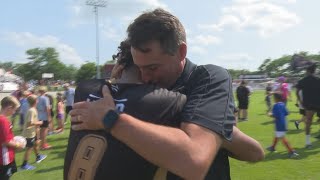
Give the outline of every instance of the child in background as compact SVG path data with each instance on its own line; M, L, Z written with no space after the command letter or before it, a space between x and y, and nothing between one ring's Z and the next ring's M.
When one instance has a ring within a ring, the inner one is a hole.
M292 158L297 156L300 154L297 154L294 150L289 144L285 136L287 130L287 126L286 117L288 114L288 112L285 105L282 101L282 94L276 93L274 95L275 104L273 106L272 111L272 115L274 118L275 128L276 130L275 135L272 146L268 147L267 150L271 152L273 152L275 151L275 147L279 139L282 139L282 143L285 145L288 150L289 154L289 157Z
M64 128L64 112L65 108L64 101L63 97L61 93L57 93L57 100L56 113L56 115L57 113L56 118L58 122L58 128L56 129L56 133L60 133L63 132Z
M24 119L27 112L29 108L29 104L27 100L27 97L31 94L27 91L23 91L20 99L20 104L21 104L19 112L20 116L20 120L19 123L21 132L23 129L24 123Z
M37 134L39 127L43 122L38 120L38 115L36 107L37 105L37 96L35 95L30 95L27 99L30 108L29 108L25 117L25 121L23 131L23 136L26 137L27 142L26 146L26 150L24 156L24 160L21 166L21 169L26 170L32 170L36 168L28 163L29 157L32 150L33 149L36 156L36 162L39 163L47 157L48 156L39 154L39 140Z
M3 180L9 180L12 175L17 171L17 169L15 161L15 154L14 150L17 149L23 149L23 146L19 143L18 143L13 140L14 136L13 132L12 131L12 126L8 117L13 115L16 111L17 109L20 105L19 101L14 97L12 96L6 96L8 97L4 97L1 101L0 120L0 146L1 144L0 152L0 179Z

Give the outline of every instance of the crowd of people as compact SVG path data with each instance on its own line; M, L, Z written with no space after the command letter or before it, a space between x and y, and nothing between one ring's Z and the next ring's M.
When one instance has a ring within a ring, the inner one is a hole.
M32 90L28 90L28 86L26 84L22 84L19 89L11 93L11 95L3 98L1 104L0 133L1 131L0 142L4 147L0 149L1 158L0 179L8 179L17 169L16 163L14 159L14 149L22 149L22 145L14 141L13 137L12 129L15 124L15 120L18 119L19 132L26 140L25 153L20 168L22 170L32 170L36 168L28 163L30 155L33 149L36 159L36 163L40 163L48 156L39 152L53 148L47 141L47 136L64 132L64 124L66 123L65 112L68 113L71 109L74 96L74 88L71 88L69 84L67 83L63 85L65 90L63 93L59 92L55 95L56 100L54 102L53 95L47 93L47 86L39 86ZM69 106L65 106L65 102L68 103ZM58 124L56 128L54 128L54 124ZM57 123L52 122L56 119ZM9 118L11 115L11 121Z

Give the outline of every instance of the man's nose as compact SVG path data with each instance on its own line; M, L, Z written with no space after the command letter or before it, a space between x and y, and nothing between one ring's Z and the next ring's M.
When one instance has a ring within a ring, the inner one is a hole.
M147 83L151 83L152 78L150 74L148 73L145 72L147 71L141 71L142 80L143 82L149 84Z

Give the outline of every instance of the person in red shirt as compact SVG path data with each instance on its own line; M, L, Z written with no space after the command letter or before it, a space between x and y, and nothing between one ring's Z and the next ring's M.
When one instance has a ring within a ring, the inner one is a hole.
M13 140L14 136L13 132L12 131L12 126L8 117L14 114L19 107L20 105L19 101L14 97L12 96L6 96L8 97L4 97L1 101L0 120L0 146L1 144L0 153L0 179L3 180L8 180L17 170L16 164L15 161L15 149L21 149L23 148L22 144L18 143Z

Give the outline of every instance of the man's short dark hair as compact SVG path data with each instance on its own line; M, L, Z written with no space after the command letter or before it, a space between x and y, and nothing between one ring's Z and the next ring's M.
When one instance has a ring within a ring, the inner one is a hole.
M143 45L152 41L158 41L163 51L168 54L173 55L176 53L179 47L182 43L186 43L186 35L185 30L179 19L170 13L160 8L159 8L152 11L146 12L142 14L137 18L129 26L127 30L129 43L130 43L132 47L137 49L143 52L148 52L150 49L144 49Z

